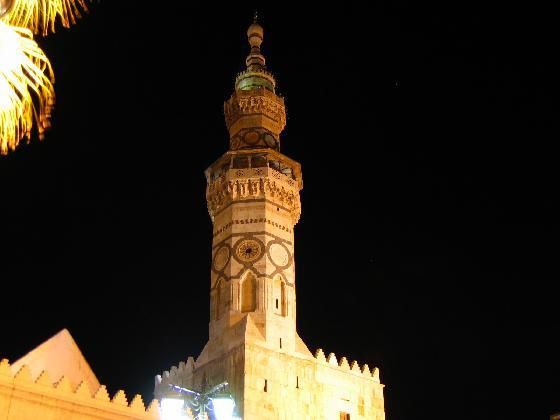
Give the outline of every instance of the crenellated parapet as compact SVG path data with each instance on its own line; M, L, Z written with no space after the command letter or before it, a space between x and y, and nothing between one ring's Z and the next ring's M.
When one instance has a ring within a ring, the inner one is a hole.
M200 362L196 363L194 357L188 357L187 362L180 361L177 366L173 366L168 370L164 371L161 375L156 375L155 379L154 394L157 399L161 400L165 398L184 397L184 395L174 390L170 385L186 388L195 391L202 392L210 387L208 379L204 370L204 363ZM185 407L188 420L194 417L193 412L189 406ZM229 392L233 391L228 387Z
M325 365L343 372L353 374L372 381L376 383L380 383L379 369L375 366L371 371L367 363L360 367L360 366L356 360L349 363L346 357L343 357L338 360L335 354L331 352L326 357L322 349L318 348L313 356L319 364Z
M176 366L172 366L170 369L155 377L155 383L154 394L161 399L162 396L174 394L170 387L172 385L189 388L193 388L193 374L196 367L196 363L194 357L188 357L186 362L182 361Z
M100 418L111 419L127 419L150 420L160 419L159 401L155 399L146 407L140 395L136 395L129 401L124 391L120 390L110 397L105 385L100 385L98 389L91 390L86 380L81 381L77 386L73 388L67 377L52 378L47 370L43 370L35 379L28 365L24 365L14 373L8 359L1 359L0 364L0 419L40 418L69 417L80 419ZM9 413L3 413L1 408L6 406L3 402L9 402L10 409ZM36 403L37 399L41 399L41 410L37 412Z

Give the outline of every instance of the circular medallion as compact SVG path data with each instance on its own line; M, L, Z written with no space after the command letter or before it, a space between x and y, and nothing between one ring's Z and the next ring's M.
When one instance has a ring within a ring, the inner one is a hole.
M264 139L268 147L275 148L276 146L276 141L274 137L271 134L267 133L264 135Z
M241 240L236 249L236 254L239 259L244 262L250 262L254 261L259 258L262 254L262 247L260 243L251 239Z
M272 263L278 267L285 267L289 264L290 260L290 256L289 252L283 244L277 243L273 243L269 248L269 256Z
M225 267L229 260L230 256L230 251L228 247L224 246L223 246L216 252L214 257L213 266L216 271L220 271Z
M258 132L256 131L248 131L250 132L246 132L243 137L244 142L250 145L253 145L257 143L260 137Z

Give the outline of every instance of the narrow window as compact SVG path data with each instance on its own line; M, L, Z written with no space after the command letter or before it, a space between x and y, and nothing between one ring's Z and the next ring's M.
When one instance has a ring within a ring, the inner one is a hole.
M365 414L365 409L364 398L360 397L358 400L358 413L360 416L364 416Z
M282 338L280 338L279 340L280 350L282 347Z
M267 379L265 379L264 384L264 392L268 392Z
M299 376L296 376L296 388L299 389Z
M279 275L274 281L273 291L274 305L274 313L282 316L286 316L286 294L285 285L283 280Z

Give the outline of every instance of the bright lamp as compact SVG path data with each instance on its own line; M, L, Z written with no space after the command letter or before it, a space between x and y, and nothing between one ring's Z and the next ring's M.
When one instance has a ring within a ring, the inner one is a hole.
M228 395L218 395L210 399L212 400L213 409L216 420L233 420L233 412L235 407L235 403L232 397Z
M183 399L173 398L163 398L161 402L161 408L162 420L187 420L187 418L184 407L184 403Z

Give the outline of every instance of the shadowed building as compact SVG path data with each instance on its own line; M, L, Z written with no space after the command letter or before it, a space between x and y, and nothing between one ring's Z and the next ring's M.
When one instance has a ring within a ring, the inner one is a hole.
M286 124L284 99L275 94L275 78L266 69L260 47L263 40L263 28L255 22L248 29L250 52L246 60L247 69L237 76L234 92L224 105L225 118L230 137L229 150L206 170L207 186L206 199L213 226L212 261L211 267L209 340L197 359L190 358L156 378L155 395L158 399L171 394L169 384L201 391L224 381L228 382L237 405L237 415L247 420L266 419L384 419L383 387L379 379L379 371L331 354L326 357L320 348L313 356L296 331L296 290L294 259L294 228L301 214L300 194L303 184L300 164L280 153L280 135Z

